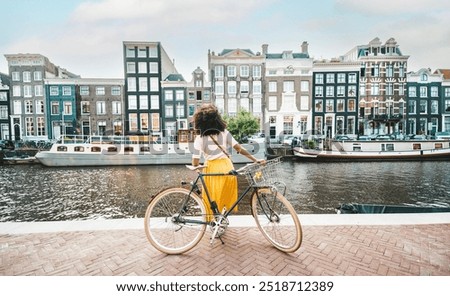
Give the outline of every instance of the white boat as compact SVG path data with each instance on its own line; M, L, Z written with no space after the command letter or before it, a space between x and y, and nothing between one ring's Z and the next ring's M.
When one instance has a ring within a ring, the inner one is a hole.
M310 149L299 147L294 147L293 151L294 155L306 160L327 161L361 161L365 160L370 161L399 160L431 160L435 159L442 160L450 160L450 149L448 140L425 140L419 141L415 140L405 140L397 141L393 140L375 141L364 141L348 140L346 141L331 141L331 149L325 150Z
M193 142L169 143L158 143L150 141L148 136L111 136L107 137L97 136L93 136L82 142L81 138L73 137L52 145L50 151L41 151L36 154L36 158L45 166L107 166L130 165L150 165L173 164L191 164L192 160ZM250 144L242 144L244 148L259 159L265 158L265 143L252 143ZM247 157L240 155L233 151L231 155L233 163L246 163L250 161Z
M23 155L22 156L18 156L4 157L3 159L3 163L6 164L33 164L38 163L38 161L35 156Z

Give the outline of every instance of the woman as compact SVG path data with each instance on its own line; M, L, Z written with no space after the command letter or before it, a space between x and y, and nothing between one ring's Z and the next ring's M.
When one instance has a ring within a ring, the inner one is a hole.
M196 138L194 142L194 147L195 151L192 160L192 165L198 167L201 155L203 155L206 167L203 173L227 173L234 169L228 152L231 147L254 162L264 162L264 160L258 160L237 142L226 128L226 123L220 115L217 108L211 104L206 104L196 111L194 115L194 122L195 128L201 133ZM237 199L238 193L237 179L236 176L226 175L228 176L213 176L205 177L205 182L212 201L215 201L218 207L219 213L225 208L229 209ZM211 210L207 207L208 214L212 214ZM205 194L204 198L207 198Z

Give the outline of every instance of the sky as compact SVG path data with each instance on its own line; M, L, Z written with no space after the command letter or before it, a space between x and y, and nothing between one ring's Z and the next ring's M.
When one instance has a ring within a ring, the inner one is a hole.
M2 30L0 44L0 72L9 73L5 54L30 53L42 54L55 64L85 78L124 78L122 41L137 41L160 42L178 70L187 81L191 81L191 74L198 66L207 72L207 56L209 50L219 53L224 49L236 48L250 49L255 53L262 50L262 44L269 44L269 53L280 53L285 50L300 52L302 42L307 41L309 45L309 55L315 59L331 59L344 54L356 46L367 44L377 36L383 43L391 37L395 38L403 54L409 56L408 71L417 71L422 68L441 69L450 69L450 0L375 0L369 1L351 0L156 0L0 0Z

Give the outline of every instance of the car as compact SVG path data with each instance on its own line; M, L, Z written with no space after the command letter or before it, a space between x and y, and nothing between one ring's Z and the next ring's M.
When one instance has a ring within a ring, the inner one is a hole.
M425 135L412 135L408 138L410 139L415 140L427 140L427 136Z
M375 138L376 141L380 141L391 140L391 137L388 135L377 135Z
M336 136L334 140L337 141L347 141L352 140L351 138L345 135L340 135Z
M290 145L290 146L294 144L294 145L298 144L300 138L301 138L300 136L288 135L284 137L282 141L282 145Z
M358 140L361 141L370 141L373 139L369 136L365 135L362 135L358 137Z

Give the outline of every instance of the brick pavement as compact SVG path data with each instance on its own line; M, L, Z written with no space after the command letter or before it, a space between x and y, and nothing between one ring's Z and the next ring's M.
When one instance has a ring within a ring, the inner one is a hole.
M290 254L283 253L272 247L255 227L229 228L224 237L225 246L218 241L211 247L206 235L197 247L184 255L165 255L155 250L147 241L143 230L106 230L0 235L0 275L213 275L265 275L274 276L291 275L295 276L314 275L450 275L450 224L429 224L425 225L383 225L369 226L365 225L303 226L304 237L302 246L297 252Z

